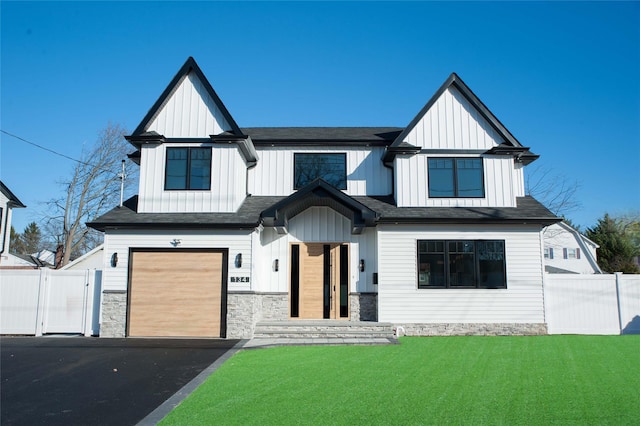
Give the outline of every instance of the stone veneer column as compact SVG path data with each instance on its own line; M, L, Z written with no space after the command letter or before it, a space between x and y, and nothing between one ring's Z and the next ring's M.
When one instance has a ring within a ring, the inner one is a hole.
M288 320L288 293L276 293L230 292L227 296L227 338L252 338L254 333L256 322L263 320Z
M108 290L103 292L102 311L102 320L100 326L100 337L105 337L118 338L125 337L126 316L127 304L127 294L126 290Z
M350 293L350 321L377 321L377 293Z

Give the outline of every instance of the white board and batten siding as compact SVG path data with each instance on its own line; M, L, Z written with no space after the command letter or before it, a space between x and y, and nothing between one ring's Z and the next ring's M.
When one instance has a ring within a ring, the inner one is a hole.
M350 196L387 195L392 193L392 179L391 170L383 165L381 159L384 152L384 147L368 147L364 148L348 147L341 149L317 147L308 148L304 147L271 147L267 148L259 147L258 152L260 160L256 166L249 170L248 190L252 195L277 196L288 196L294 192L294 153L346 153L346 163L347 188L344 192Z
M431 107L409 133L403 141L422 148L427 149L487 150L504 142L504 140L455 87L449 87Z
M170 212L174 213L197 212L235 212L244 200L246 192L246 165L235 145L222 146L214 144L175 144L168 143L155 146L143 146L142 151L140 174L138 210L141 213L163 213ZM212 146L211 189L194 191L186 190L174 190L168 191L164 189L164 173L166 161L166 147L187 147L189 146Z
M522 172L514 170L514 160L510 157L484 156L483 165L485 198L429 198L428 183L428 158L439 157L450 157L450 155L419 154L412 156L397 156L395 163L395 169L397 186L396 199L398 207L516 207L516 196L522 195L523 189L517 188L520 184L521 180L518 175ZM459 157L478 158L468 155L460 155Z
M328 207L311 207L290 220L287 234L277 234L273 228L264 228L254 240L255 253L255 262L256 290L264 292L289 292L289 273L290 245L297 243L348 243L350 260L349 264L350 278L350 292L374 292L376 286L373 285L372 274L377 271L376 229L372 228L365 229L361 235L351 235L351 224L350 220ZM360 273L359 266L360 258L365 260L365 271ZM274 272L273 263L276 258L279 263L279 270Z
M116 267L106 266L103 272L103 291L122 291L127 289L129 266L129 249L222 249L228 249L228 290L251 290L252 257L251 231L233 231L229 230L213 231L209 230L205 232L193 231L137 231L133 232L113 231L105 235L105 254L109 259L114 253L118 253L118 262ZM250 277L249 282L231 282L230 277ZM242 265L239 269L235 265L235 258L238 253L242 253ZM175 248L172 243L173 239L181 241Z
M535 226L520 227L486 226L458 226L454 228L447 226L385 226L378 228L379 254L379 278L378 293L379 321L398 323L544 323L543 280L540 228ZM417 240L435 240L433 239L470 240L496 239L505 241L507 280L507 289L417 289Z
M209 95L201 82L194 73L190 72L182 81L164 105L158 112L147 128L147 131L154 131L168 138L186 138L190 137L207 138L211 135L215 135L232 129L231 127L214 101Z

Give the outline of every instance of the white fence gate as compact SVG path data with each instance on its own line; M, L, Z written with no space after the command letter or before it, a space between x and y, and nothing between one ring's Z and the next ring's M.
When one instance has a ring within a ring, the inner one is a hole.
M624 275L620 272L612 275L608 274L585 275L555 274L545 274L545 314L549 334L640 334L640 275Z
M39 270L0 270L0 334L13 334L40 335L50 333L73 333L98 336L100 316L101 271L91 270L61 270L41 269Z

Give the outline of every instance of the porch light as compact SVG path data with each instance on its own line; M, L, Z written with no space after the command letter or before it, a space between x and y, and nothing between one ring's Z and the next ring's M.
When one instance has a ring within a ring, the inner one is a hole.
M237 268L241 268L242 266L242 254L240 253L238 253L235 258L235 267Z
M111 267L116 267L118 262L118 256L117 252L114 252L111 257L110 263Z
M364 272L365 270L365 261L364 259L360 259L359 266L359 268L360 272Z

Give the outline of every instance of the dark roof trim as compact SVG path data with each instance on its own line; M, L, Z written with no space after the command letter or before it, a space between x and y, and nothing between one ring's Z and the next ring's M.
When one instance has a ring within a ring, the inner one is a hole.
M132 136L137 136L141 135L147 130L146 127L150 124L184 79L192 70L202 83L205 89L214 101L220 110L226 120L231 127L233 133L238 135L242 134L239 127L197 64L193 57L189 57L151 108L138 126L133 132Z
M378 220L377 224L503 224L532 224L548 226L561 220L562 219L542 218L533 217L529 218L468 218L421 218L393 217L383 217Z
M231 144L232 143L238 145L240 152L244 159L247 163L250 168L256 165L258 160L258 156L252 141L251 138L245 135L222 135L211 135L210 137L213 142L218 144L223 143Z
M540 156L530 152L528 147L515 147L504 144L500 144L483 153L489 155L495 155L512 156L516 162L521 162L526 165L536 160Z
M12 208L26 208L26 204L25 206L1 180L0 183L0 191L8 198L9 202L8 201L8 206Z
M329 145L337 147L347 147L351 146L355 147L370 146L376 146L383 147L388 146L392 142L387 141L373 140L345 140L341 139L331 140L324 139L312 140L285 140L269 139L259 140L252 139L255 146L267 146L290 147L294 146L301 147L314 147L321 146L325 147Z
M407 143L403 143L397 146L389 146L382 157L382 160L385 165L391 165L394 158L398 155L414 155L420 152L422 148Z
M258 222L252 223L167 223L152 223L126 222L114 224L95 221L87 223L87 226L102 232L106 230L133 229L161 230L172 229L195 230L208 230L213 229L236 230L254 230L259 224Z
M454 86L477 110L500 135L510 144L515 147L523 147L520 143L506 128L498 119L461 79L456 73L452 73L449 77L436 92L393 143L390 148L399 146L407 136L441 96L449 87ZM390 161L388 158L384 161Z
M328 206L351 220L353 234L360 234L365 227L374 226L377 216L376 212L352 198L323 180L318 178L303 188L260 213L264 226L275 227L278 233L286 233L288 226L288 221L308 208L314 206Z

